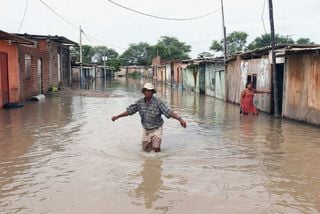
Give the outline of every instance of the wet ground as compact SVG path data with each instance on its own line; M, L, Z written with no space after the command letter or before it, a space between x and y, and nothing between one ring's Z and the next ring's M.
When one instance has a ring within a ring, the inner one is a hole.
M266 114L255 116L240 116L238 106L209 97L186 92L157 84L157 96L163 99L188 122L187 128L183 129L175 119L165 119L164 132L161 154L141 152L141 127L138 115L122 118L115 122L110 121L111 116L124 111L126 107L142 96L140 90L144 80L121 79L116 81L100 82L85 86L87 90L47 97L44 101L25 103L23 108L0 111L0 213L171 213L247 213L320 213L320 128L288 120L276 119Z

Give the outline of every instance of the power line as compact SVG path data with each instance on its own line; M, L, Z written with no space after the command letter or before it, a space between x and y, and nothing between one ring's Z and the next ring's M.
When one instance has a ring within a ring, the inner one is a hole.
M61 15L58 13L48 5L44 2L41 0L39 1L42 3L49 9L58 16L62 19L67 23L73 27L77 29L79 28L77 26L73 24Z
M130 11L146 16L154 18L166 20L173 21L188 21L203 18L213 14L219 11L221 9L219 8L215 10L210 12L203 15L198 16L189 18L171 18L158 16L150 14L133 9L122 5L111 0L107 0L113 4Z
M86 39L87 39L90 44L93 45L92 41L87 37L86 33L82 30L81 31Z
M77 25L74 24L69 21L57 12L47 4L44 1L40 0L41 4L42 3L50 10L71 26L76 29L79 30L77 26ZM126 50L126 48L119 47L108 44L107 44L104 42L91 36L88 34L87 34L82 30L81 30L84 35L89 42L90 43L92 44L91 40L87 37L89 36L100 43L104 44L104 45L112 47Z
M29 0L26 0L26 3L23 16L21 21L20 24L19 28L18 29L18 33L20 33L21 28L24 22L26 13L28 6Z
M103 45L107 46L120 49L126 50L127 48L120 47L109 44L106 43L101 40L98 39L91 35L87 34L84 32L83 32L87 39L90 39L87 37L89 37L94 40L98 42L98 43L105 44Z

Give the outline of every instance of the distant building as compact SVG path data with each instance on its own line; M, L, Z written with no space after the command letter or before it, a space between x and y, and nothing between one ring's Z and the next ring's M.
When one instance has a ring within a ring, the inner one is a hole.
M136 75L134 76L144 77L149 78L147 77L152 77L152 70L147 66L122 66L121 65L119 73L118 71L117 74L119 76Z
M152 68L153 78L158 81L164 82L174 87L181 88L182 86L182 61L180 60L161 60L160 56L156 56L152 61Z
M224 63L223 59L219 58L209 58L207 59L202 59L184 60L182 66L183 88L186 90L192 91L221 99L225 99L225 78Z
M82 64L82 73L80 73L81 68L80 65L81 64L76 64L72 65L72 80L73 82L88 81L92 81L96 79L97 78L105 78L112 77L114 74L114 70L112 67L106 66L105 67L103 66L92 63L90 64Z

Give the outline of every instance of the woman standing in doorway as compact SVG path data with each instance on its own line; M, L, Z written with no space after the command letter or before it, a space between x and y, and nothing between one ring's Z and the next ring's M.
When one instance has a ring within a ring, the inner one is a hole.
M254 83L250 82L246 84L246 88L241 92L240 103L240 113L247 114L251 113L256 115L258 112L257 108L255 107L253 103L254 95L256 93L270 93L270 91L266 91L258 90L254 89L253 84Z

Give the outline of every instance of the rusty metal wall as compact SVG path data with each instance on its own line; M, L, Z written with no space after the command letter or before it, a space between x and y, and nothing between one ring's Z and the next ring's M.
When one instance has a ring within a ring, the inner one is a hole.
M211 96L224 100L225 98L225 77L224 64L222 63L206 63L205 66L205 85L206 89L205 90L205 94Z
M239 57L238 56L237 60L231 61L227 63L227 71L225 75L226 79L226 100L233 103L239 103L240 93L241 74L240 65L241 62Z
M265 55L258 59L244 60L242 60L241 64L247 64L247 75L257 74L257 78L256 89L258 90L269 91L267 90L271 91L272 86L271 69L271 65L269 62L269 55ZM261 94L255 94L254 99L254 103L256 107L262 111L270 113L271 109L271 93L263 93ZM245 85L247 80L242 77L242 81L240 86L242 91L245 87Z
M285 94L283 102L283 116L289 118L298 120L306 122L313 124L320 125L320 56L315 54L304 54L287 56L287 59L285 71Z
M227 83L226 81L227 101L235 103L240 103L240 96L241 92L245 87L247 80L247 76L254 74L257 76L257 83L256 90L271 90L272 83L271 72L271 67L269 61L269 55L265 55L260 58L256 59L249 59L243 60L239 57L234 61L229 62L228 64L226 77ZM271 93L264 93L262 94L255 94L254 103L259 110L266 112L271 112Z
M182 71L183 85L183 89L187 90L188 91L192 91L198 93L200 92L199 87L199 66L189 66L185 68Z

